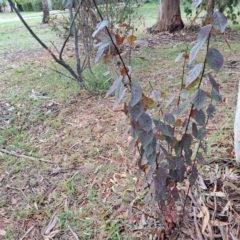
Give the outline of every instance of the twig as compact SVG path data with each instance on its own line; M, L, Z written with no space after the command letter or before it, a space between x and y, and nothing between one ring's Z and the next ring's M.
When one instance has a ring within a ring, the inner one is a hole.
M73 17L73 18L70 25L68 36L66 38L60 51L59 57L62 61L62 54L66 44L69 39L71 35L71 30L73 26L74 22L79 11L83 1L80 1L80 2L74 16Z
M27 231L19 240L23 240L31 231L35 226L31 226Z
M0 152L11 155L16 157L21 158L28 160L35 161L40 161L49 163L53 163L52 161L39 158L36 158L23 155L18 154L15 152L11 151L11 152L5 149L0 148Z
M203 77L204 77L206 67L207 59L205 55L205 57L204 64L202 73L200 78L199 83L197 87L197 89L199 89L201 85ZM191 187L190 183L187 190L187 191L185 200L182 212L182 216L180 220L180 222L182 221L184 214L185 209L188 196ZM187 125L185 130L185 134L187 133L190 121L191 116L194 106L194 104L192 104L191 109L189 113ZM207 46L206 53L208 52L210 43L211 33L210 31L208 38L207 39ZM192 170L196 165L197 161L195 155L194 163L193 161ZM201 140L200 140L196 154L197 155L199 148L200 148ZM183 151L183 147L182 146L181 152ZM206 123L208 122L209 116L208 118ZM213 2L214 5L214 0L212 0Z
M51 40L50 42L58 53L59 53L58 49L57 48L53 42Z
M53 228L56 226L58 218L57 219L56 214L54 214L47 227L46 228L45 232L44 230L44 235L49 235Z
M40 39L32 30L26 22L21 15L18 10L13 3L12 0L9 0L10 5L18 16L21 21L27 29L29 32L37 41L42 47L48 51L48 52L52 57L55 61L67 70L69 71L76 81L80 80L79 79L79 78L72 68L64 61L62 59L58 59L55 55Z
M70 77L59 71L51 68L50 66L49 69L55 72L68 78L72 80L76 80L74 78Z
M6 185L6 188L20 191L28 203L28 200L26 196L22 190L21 188L11 187L10 185Z
M80 240L79 239L77 235L69 225L68 224L68 228L71 232L76 240Z

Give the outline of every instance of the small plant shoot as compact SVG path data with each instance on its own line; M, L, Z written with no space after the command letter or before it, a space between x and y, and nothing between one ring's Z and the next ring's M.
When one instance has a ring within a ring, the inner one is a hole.
M112 45L116 47L117 54L122 63L123 67L116 79L108 91L106 97L115 92L116 99L114 107L122 100L126 92L131 93L125 97L125 101L128 101L124 111L127 117L127 121L130 126L129 134L132 136L131 146L133 142L138 154L138 162L139 170L146 177L139 179L142 193L147 189L145 199L154 211L158 209L156 215L162 216L166 224L180 224L184 217L185 207L190 189L195 183L198 177L198 170L202 165L206 163L204 156L205 149L202 143L205 139L207 135L207 130L206 126L210 120L214 118L215 108L214 104L222 100L216 81L211 73L206 74L206 68L210 68L213 72L220 73L224 60L221 52L217 49L211 47L211 37L213 29L223 33L227 25L227 18L221 13L213 11L214 7L214 1L210 1L213 7L209 21L199 31L196 39L196 43L188 53L189 46L183 51L176 55L175 63L182 64L183 73L182 77L179 81L179 93L173 96L168 93L163 92L161 88L156 89L152 89L151 93L142 89L141 84L134 79L134 75L130 74L115 42L116 34L112 33L105 27L100 31L111 34L102 39L98 46L107 46L110 40ZM179 204L180 189L178 188L178 184L183 182L188 183L187 191L185 194L185 200L181 207L181 211L177 211L177 204ZM130 50L137 39L132 33L127 37L126 45L128 43ZM196 58L200 49L205 52L204 60L200 61ZM194 0L192 4L192 8L196 8L203 2L199 0ZM207 82L211 93L209 93L202 85L204 78ZM104 21L98 26L106 26ZM122 27L132 27L121 23ZM97 53L97 59L100 59Z

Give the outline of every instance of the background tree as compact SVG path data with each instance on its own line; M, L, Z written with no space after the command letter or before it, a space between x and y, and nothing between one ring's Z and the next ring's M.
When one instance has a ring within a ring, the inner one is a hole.
M42 0L42 4L43 14L42 22L43 24L48 23L49 13L49 9L47 0Z
M151 31L154 32L168 31L172 32L183 29L184 25L182 20L181 17L180 4L180 0L160 0L159 12L158 15L156 24L151 28Z
M220 12L225 14L227 18L233 22L233 24L238 24L237 17L238 16L240 15L240 12L236 7L240 2L239 0L216 0L215 3L216 7L218 10ZM185 5L184 10L187 15L187 16L191 16L193 14L191 4L192 4L192 0L184 0L181 2ZM198 11L209 2L206 0L204 0L198 7L196 11ZM206 17L208 17L208 13L207 12Z

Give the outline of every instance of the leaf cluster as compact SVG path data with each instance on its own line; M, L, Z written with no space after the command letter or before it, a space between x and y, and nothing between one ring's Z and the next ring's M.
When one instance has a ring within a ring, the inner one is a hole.
M179 193L178 184L188 180L189 188L193 186L198 176L198 166L205 164L204 153L206 150L202 143L206 138L207 134L207 130L206 126L209 120L214 117L215 109L214 103L222 101L217 82L211 73L205 74L205 70L207 66L218 74L223 65L224 60L222 54L216 49L210 46L211 35L217 32L223 33L227 26L227 19L222 13L215 11L210 17L204 26L199 31L195 44L188 53L187 49L176 57L176 63L183 59L183 74L178 96L171 96L159 89L153 89L150 94L145 93L138 82L133 79L130 66L121 69L118 76L108 91L106 97L115 92L116 101L115 99L114 108L122 100L126 92L130 91L130 97L128 103L124 105L124 112L129 120L130 128L129 132L132 137L129 148L135 147L139 154L138 164L140 175L143 173L145 177L141 181L141 191L149 188L146 198L147 203L152 205L154 209L158 206L159 211L164 217L167 222L177 223L176 203L179 199ZM109 34L107 27L108 22L104 20L99 25L94 35L96 36L104 31L105 36L99 44L100 47L107 43L111 43L118 49L118 45L114 33ZM206 46L206 55L203 63L197 63L196 58L200 49ZM205 76L208 80L207 90L202 87L202 81ZM201 0L195 0L192 6L196 8L201 4ZM134 41L128 41L129 45L134 44ZM120 59L124 62L119 52ZM100 54L95 58L100 59Z

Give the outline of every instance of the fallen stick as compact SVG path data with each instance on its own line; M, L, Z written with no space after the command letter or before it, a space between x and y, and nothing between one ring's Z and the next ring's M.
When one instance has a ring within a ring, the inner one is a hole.
M5 149L0 148L0 152L11 155L16 157L21 158L28 160L35 161L40 161L49 163L53 163L52 161L39 158L36 158L23 155L17 154L16 152L10 151L9 151Z
M76 240L80 240L79 239L77 235L69 225L68 224L68 229L69 229Z
M28 230L23 236L24 237L22 237L18 240L23 240L31 231L35 226L31 226Z

